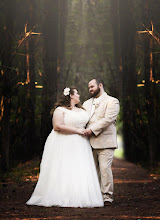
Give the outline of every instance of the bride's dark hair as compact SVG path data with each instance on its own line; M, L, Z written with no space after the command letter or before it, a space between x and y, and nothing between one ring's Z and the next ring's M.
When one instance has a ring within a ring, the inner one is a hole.
M66 95L62 94L62 95L58 101L59 102L55 103L54 107L51 111L50 114L52 115L54 111L57 107L64 107L70 110L71 110L71 106L70 101L71 103L71 99L70 95L74 95L75 90L79 91L78 90L78 89L73 87L68 89L70 89L70 90L68 95ZM79 103L75 105L77 106L76 107L84 109Z

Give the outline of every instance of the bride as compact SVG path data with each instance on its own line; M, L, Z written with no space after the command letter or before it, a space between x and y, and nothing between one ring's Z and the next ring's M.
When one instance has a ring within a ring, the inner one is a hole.
M53 128L46 141L40 167L40 173L38 182L31 197L26 204L29 205L34 205L50 207L50 206L73 207L98 207L103 206L103 201L100 188L92 153L91 147L88 140L84 135L85 127L89 119L88 115L84 109L78 105L80 96L76 88L65 88L62 96L53 111Z

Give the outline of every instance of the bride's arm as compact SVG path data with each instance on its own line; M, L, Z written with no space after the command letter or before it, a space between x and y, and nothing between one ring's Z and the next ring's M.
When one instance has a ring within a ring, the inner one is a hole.
M83 134L84 129L81 129L65 125L64 122L64 114L62 110L60 110L56 109L53 115L53 120L52 118L53 126L54 130L62 133L73 134L78 134L83 135L84 133Z

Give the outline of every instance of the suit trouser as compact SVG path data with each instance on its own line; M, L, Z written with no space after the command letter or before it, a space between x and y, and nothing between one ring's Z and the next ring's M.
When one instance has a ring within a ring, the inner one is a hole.
M103 198L104 201L108 201L112 202L113 200L113 177L111 167L113 159L115 149L93 149L93 154L97 170L97 171L99 178L101 189L102 194Z

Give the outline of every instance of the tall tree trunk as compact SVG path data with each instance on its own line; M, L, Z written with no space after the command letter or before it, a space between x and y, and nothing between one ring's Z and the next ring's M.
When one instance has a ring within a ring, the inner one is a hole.
M27 55L26 58L27 72L27 76L26 83L27 83L26 87L27 91L26 102L26 120L25 127L26 125L25 145L25 150L26 158L31 158L33 155L35 151L36 140L35 117L35 40L36 36L32 35L27 39L26 44L26 51ZM29 14L27 24L27 31L31 31L35 25L36 23L36 1L29 0L27 3L28 9Z
M12 3L8 0L6 0L4 4L5 4L6 8L6 22L2 35L3 44L4 46L1 50L2 70L3 73L2 78L2 86L1 103L2 107L1 111L4 111L1 115L1 167L3 172L5 172L9 167L9 161L10 141L10 122L11 102L11 87L12 75L11 64L12 56L13 30L13 18L14 13L13 9L14 7Z
M122 5L122 1L119 6L120 10L120 35L121 45L122 67L122 81L123 79L122 92L123 96L122 101L123 121L123 125L124 145L125 155L128 160L135 161L137 160L137 156L136 147L137 146L136 139L136 128L135 123L136 101L136 88L137 84L136 63L136 52L135 39L136 29L134 20L132 14L133 3L129 0L123 0L123 4Z
M111 10L110 14L113 33L113 37L114 57L115 77L116 76L116 85L117 97L119 93L120 95L122 95L122 79L121 62L120 45L120 34L119 17L119 4L120 4L119 0L110 0L111 6Z
M64 0L59 0L59 23L59 27L58 47L58 67L59 65L58 72L58 95L60 96L65 83L64 78L65 80L65 68L64 70L65 62L65 39L67 16L67 8L68 2L67 0L63 1Z
M154 84L152 83L153 77L153 73L152 69L153 63L152 51L153 47L153 41L151 36L147 34L144 37L144 66L145 86L146 106L148 122L148 136L147 134L150 159L150 167L154 167L158 161L157 160L157 152L156 148L159 148L158 143L158 138L159 138L157 134L156 119L157 121L156 112L156 106L157 104L154 95ZM151 27L150 12L149 12L151 5L151 1L149 0L145 0L143 6L144 4L143 15L143 20L145 27L149 28Z
M42 109L41 130L41 142L43 146L47 136L51 130L52 128L52 124L50 115L50 111L53 107L57 99L57 74L58 52L58 24L59 12L58 8L59 4L59 0L46 0L44 5L45 9L45 15L43 27L44 45L44 61L43 59L44 65L43 83L42 104Z

